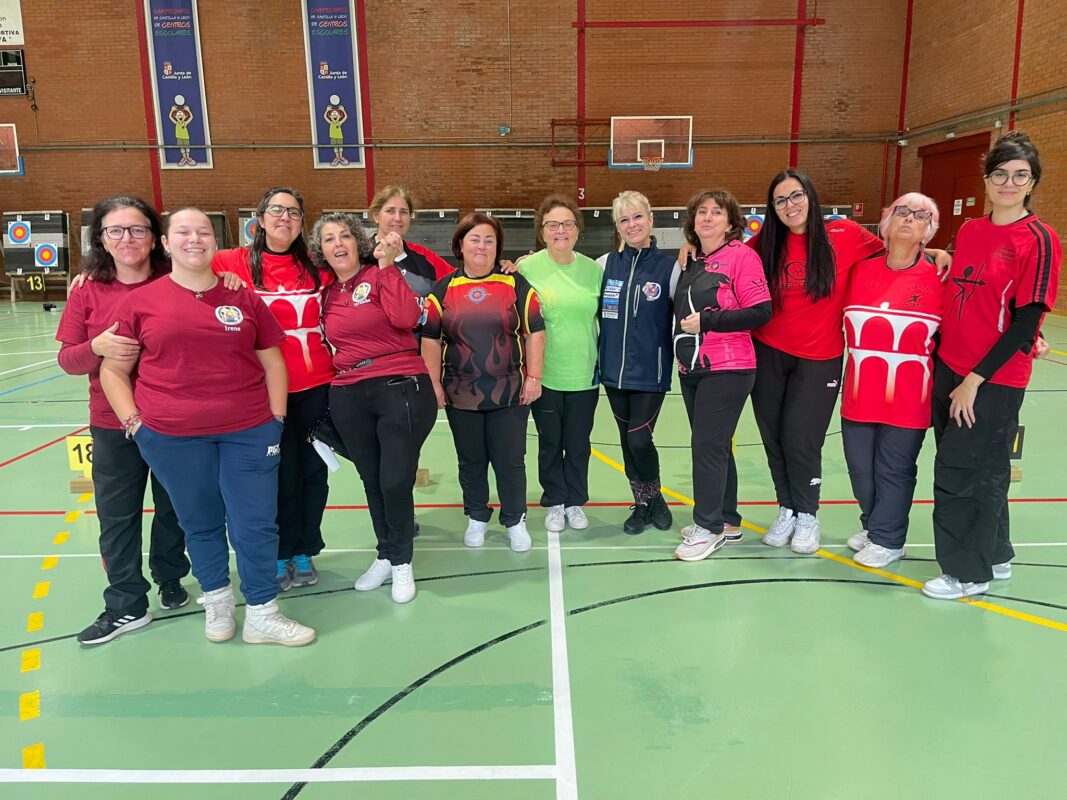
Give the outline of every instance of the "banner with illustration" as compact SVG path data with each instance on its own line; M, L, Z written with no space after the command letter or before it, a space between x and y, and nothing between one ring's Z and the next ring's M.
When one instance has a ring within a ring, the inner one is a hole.
M212 169L209 130L198 27L196 0L144 0L150 66L152 78L158 140L167 147L161 150L161 167L165 169Z
M352 0L302 0L310 107L314 167L318 169L364 168L363 137L356 16Z

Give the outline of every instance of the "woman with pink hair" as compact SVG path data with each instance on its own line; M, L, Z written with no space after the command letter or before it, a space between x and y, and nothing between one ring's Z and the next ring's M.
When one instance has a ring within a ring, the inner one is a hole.
M847 540L857 563L870 567L883 568L903 556L917 473L917 459L931 421L934 335L940 325L944 286L932 256L924 249L939 227L939 212L932 198L915 192L905 194L883 211L879 228L887 249L854 265L849 281L844 310L846 344L848 348L841 405L843 445L852 487L860 506L862 530Z

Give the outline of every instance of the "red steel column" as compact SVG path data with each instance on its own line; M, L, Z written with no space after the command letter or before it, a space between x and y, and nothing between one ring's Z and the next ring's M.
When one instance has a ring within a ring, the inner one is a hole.
M805 26L801 24L806 15L807 0L798 0L797 15L797 23L794 68L790 138L794 140L790 143L789 156L789 167L796 167L798 162L798 144L795 140L799 137L801 110L801 103L803 76L804 44Z
M1017 100L1020 70L1021 48L1023 29L1024 7L1025 0L1018 0L1016 30L1011 91L1011 102L1013 106ZM1015 126L1015 121L1016 115L1014 111L1009 114L1008 129L1013 130Z
M146 128L148 144L152 146L148 150L149 167L153 186L153 202L157 211L163 212L163 202L161 184L161 171L159 158L157 130L155 120L156 113L151 71L148 55L148 47L145 8L143 0L131 0L137 9L138 21L138 44L141 66L142 86L145 111Z
M898 120L898 136L904 138L905 128L908 82L909 78L910 56L913 22L913 0L908 0L906 16L906 24L902 71L900 104ZM900 184L902 157L903 148L898 145L896 151L894 178L893 198L900 196Z
M369 82L365 6L365 0L356 0L357 27L356 32L360 79L360 89L361 111L363 126L363 142L369 141L372 137L372 129ZM364 156L367 204L369 205L375 192L374 163L374 152L372 147L364 147L363 152Z

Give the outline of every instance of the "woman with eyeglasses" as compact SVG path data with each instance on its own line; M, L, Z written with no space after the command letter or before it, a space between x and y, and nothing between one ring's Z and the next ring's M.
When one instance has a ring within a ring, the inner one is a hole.
M853 493L860 505L862 530L847 540L857 564L881 569L903 557L917 474L917 461L931 418L934 336L940 325L944 285L933 258L923 248L939 229L939 211L933 199L918 193L907 193L883 211L879 225L886 251L858 262L852 269L845 301L844 315L847 349L841 406L843 446Z
M57 329L56 339L62 344L58 357L60 367L70 375L88 375L90 425L93 447L92 474L99 527L99 549L108 584L104 592L105 609L94 623L78 634L78 642L88 645L100 644L151 623L147 593L151 587L142 574L142 511L150 470L135 444L128 440L100 385L100 367L105 356L120 361L135 361L141 349L136 340L119 334L116 307L130 293L169 273L170 266L162 245L162 224L158 213L140 198L119 195L100 200L94 207L89 228L89 250L80 267L88 279L72 290ZM155 512L152 518L149 558L150 574L159 587L160 604L169 610L184 607L190 599L180 580L189 573L184 536L167 491L152 472L151 481Z
M598 356L598 314L603 273L598 263L574 250L582 227L582 213L574 201L562 195L549 195L535 211L535 236L539 251L518 261L517 267L533 287L541 303L547 333L542 376L542 392L531 408L539 436L539 478L543 491L540 504L548 509L544 525L549 532L562 532L566 526L579 531L590 525L582 507L588 502L588 470L591 453L590 436L599 395Z
M934 529L936 556L943 574L925 583L922 592L931 598L948 600L985 593L991 580L1009 579L1014 551L1010 543L1007 493L1010 481L1010 456L1024 394L1032 373L1032 352L1043 316L1052 309L1057 293L1062 255L1058 234L1031 210L1031 197L1043 174L1037 148L1025 133L1014 131L998 139L984 160L984 180L991 214L967 222L960 228L943 302L941 338L933 373L933 424L937 449L934 465Z
M327 412L329 387L335 373L320 327L320 303L322 290L333 278L328 272L320 272L309 257L303 232L304 206L302 195L291 187L273 187L263 194L256 211L256 232L251 246L218 252L211 265L216 273L230 272L237 275L262 298L287 335L281 347L289 377L288 411L282 434L281 462L278 471L278 552L276 562L276 578L280 591L317 584L319 576L312 560L324 547L321 526L328 495L328 469L308 440L308 433Z

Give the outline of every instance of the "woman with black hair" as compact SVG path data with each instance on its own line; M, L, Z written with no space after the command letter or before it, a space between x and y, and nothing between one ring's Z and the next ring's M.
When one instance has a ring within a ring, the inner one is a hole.
M851 266L881 250L882 241L851 220L823 220L817 192L805 172L787 168L772 179L767 194L766 225L749 243L760 254L773 304L771 321L754 330L757 368L752 397L754 414L763 441L779 507L778 515L762 539L764 543L778 548L791 543L792 551L809 555L820 547L820 530L817 517L821 479L821 451L839 391L844 348L843 307Z
M320 328L320 292L333 276L320 270L311 262L303 233L304 205L302 195L290 187L274 187L265 192L256 210L257 228L251 247L219 251L211 264L215 273L234 272L262 298L287 335L281 347L289 377L288 413L282 434L278 502L279 551L277 557L277 579L280 590L314 585L319 580L312 559L325 547L320 528L328 494L327 467L308 441L308 433L327 412L329 385L336 374Z
M94 206L89 229L89 251L80 264L87 279L71 291L55 337L61 344L58 363L70 375L88 375L90 423L93 446L92 476L100 531L99 548L109 586L104 591L105 611L77 637L80 644L100 644L151 622L147 594L151 586L142 575L142 512L149 469L134 443L126 437L121 423L105 397L100 385L100 367L105 356L120 361L135 361L141 348L135 340L117 334L116 308L126 295L171 271L162 243L162 224L157 211L139 198L119 195L103 199ZM191 569L185 553L185 538L166 490L153 473L151 477L154 511L148 560L152 578L159 586L160 604L174 610L188 604L189 596L180 581Z
M997 141L984 160L984 181L992 213L965 223L959 230L942 309L941 340L934 366L933 423L937 449L934 465L934 529L936 556L943 574L924 584L923 593L932 598L950 600L985 593L991 579L1009 579L1014 552L1010 542L1007 494L1010 481L1010 455L1024 394L1032 372L1032 352L1043 316L1051 310L1056 297L1062 256L1059 235L1030 209L1030 199L1043 174L1037 149L1026 134L1014 130Z

